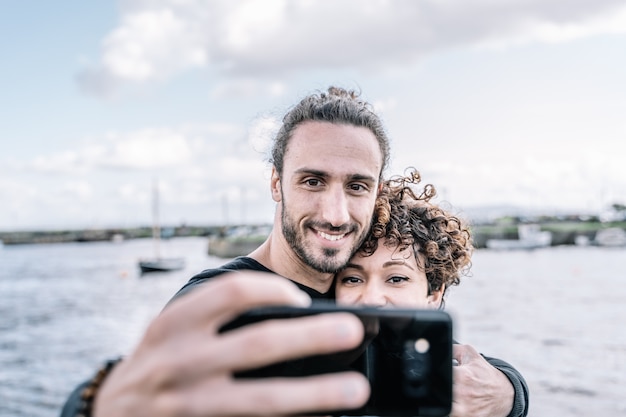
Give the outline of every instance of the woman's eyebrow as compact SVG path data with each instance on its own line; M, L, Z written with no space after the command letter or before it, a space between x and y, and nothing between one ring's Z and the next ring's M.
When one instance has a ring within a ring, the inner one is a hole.
M390 260L392 261L388 261L383 264L383 267L388 267L400 265L401 266L405 266L410 269L413 270L414 270L409 264L402 260Z

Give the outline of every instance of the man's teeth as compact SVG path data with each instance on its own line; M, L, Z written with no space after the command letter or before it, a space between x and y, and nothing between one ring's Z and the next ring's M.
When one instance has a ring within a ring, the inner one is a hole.
M322 237L327 240L332 241L336 241L342 239L345 235L346 234L336 235L331 235L320 231L319 234Z

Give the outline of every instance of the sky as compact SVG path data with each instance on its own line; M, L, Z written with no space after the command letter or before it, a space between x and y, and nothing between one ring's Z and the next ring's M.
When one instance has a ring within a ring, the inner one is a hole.
M162 225L203 225L272 222L275 205L270 196L267 150L283 113L306 95L336 85L360 91L381 116L391 139L391 163L386 175L400 174L411 165L439 190L438 200L467 218L498 209L597 214L615 203L626 203L626 1L494 0L256 0L139 0L97 1L67 0L60 2L2 2L0 18L0 230L73 229L150 226L153 183L158 183L160 216Z

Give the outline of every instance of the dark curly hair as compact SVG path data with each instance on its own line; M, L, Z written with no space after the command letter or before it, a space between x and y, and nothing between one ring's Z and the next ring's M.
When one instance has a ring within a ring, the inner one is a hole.
M308 95L286 113L283 119L282 124L274 140L271 152L270 162L274 165L278 173L282 175L284 159L289 140L297 126L308 121L318 121L339 124L345 124L369 129L377 139L382 154L381 179L389 161L389 140L381 119L374 111L371 104L362 99L358 92L337 87L331 85L326 92L321 92Z
M416 259L420 260L419 253L423 262L417 262L425 271L429 287L429 294L444 287L444 293L451 286L459 284L461 277L468 274L471 263L471 256L473 249L469 227L465 222L430 201L436 194L435 186L429 184L425 185L420 192L416 192L416 187L421 181L421 176L415 168L409 168L403 176L396 176L384 182L382 191L377 199L371 231L359 250L364 257L375 253L380 238L384 238L385 246L396 249L400 252L411 248Z

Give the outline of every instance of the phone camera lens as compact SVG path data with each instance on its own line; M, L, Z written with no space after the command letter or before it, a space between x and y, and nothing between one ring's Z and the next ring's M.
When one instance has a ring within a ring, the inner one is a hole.
M410 395L419 397L427 394L428 388L428 382L430 371L430 362L429 345L419 342L425 339L421 339L414 343L406 342L404 349L404 364L403 368L405 380L405 389Z

